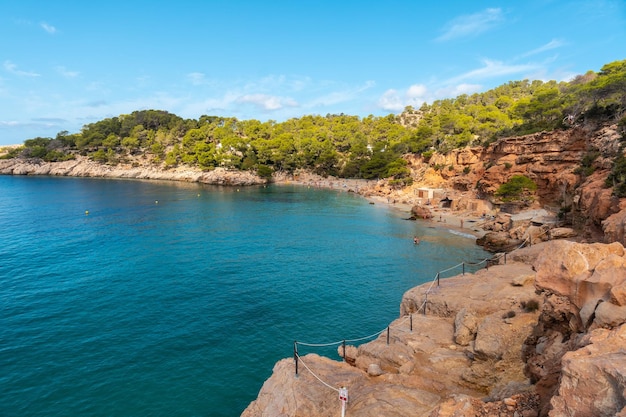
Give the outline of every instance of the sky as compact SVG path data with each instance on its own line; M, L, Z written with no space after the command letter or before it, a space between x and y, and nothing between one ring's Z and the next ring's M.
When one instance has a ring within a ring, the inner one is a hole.
M626 0L429 1L307 0L160 1L156 0L63 1L4 0L0 2L0 145L19 144L33 137L54 137L63 130L74 134L87 124L139 110L155 109L194 119L207 115L280 122L295 117L344 113L363 117L399 113L407 106L417 107L434 100L481 92L514 80L566 81L611 62L626 59Z

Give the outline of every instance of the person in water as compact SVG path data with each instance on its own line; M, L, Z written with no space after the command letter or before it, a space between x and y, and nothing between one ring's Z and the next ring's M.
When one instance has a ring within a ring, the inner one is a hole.
M416 236L414 236L414 244L418 244L420 243L420 239Z

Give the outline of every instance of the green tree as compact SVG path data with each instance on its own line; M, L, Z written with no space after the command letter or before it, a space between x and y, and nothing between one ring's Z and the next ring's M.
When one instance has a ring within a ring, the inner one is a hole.
M523 175L514 175L505 183L501 184L495 194L498 197L502 198L503 201L527 201L532 199L531 194L533 192L537 189L537 184L529 178Z

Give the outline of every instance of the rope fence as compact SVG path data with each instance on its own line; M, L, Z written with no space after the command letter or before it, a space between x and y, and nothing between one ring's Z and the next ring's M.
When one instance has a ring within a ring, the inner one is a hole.
M301 342L296 340L293 345L296 377L299 371L298 367L300 362L304 366L307 371L326 387L338 393L342 404L342 416L344 416L348 399L348 392L346 387L338 388L334 387L322 379L316 374L312 370L301 358L298 351L298 346L302 346L318 348L319 347L342 346L343 352L342 358L346 361L346 343L351 343L360 342L378 337L386 331L386 342L388 346L390 342L390 338L391 324L383 329L370 335L352 339L346 339L325 343L313 343ZM462 275L465 275L465 267L468 266L476 267L485 264L485 269L489 269L489 263L494 264L503 258L505 264L507 263L506 252L504 252L477 262L462 262L449 268L437 272L434 278L425 292L424 300L415 313L423 312L426 316L426 307L428 299L428 295L432 290L435 284L439 287L440 283L441 274L446 273L461 268ZM403 317L403 320L397 323L394 327L398 328L408 320L410 324L409 330L413 332L413 312ZM527 245L532 246L532 240L529 235L522 243L510 250L515 250L520 249ZM549 233L549 229L538 236L539 237Z

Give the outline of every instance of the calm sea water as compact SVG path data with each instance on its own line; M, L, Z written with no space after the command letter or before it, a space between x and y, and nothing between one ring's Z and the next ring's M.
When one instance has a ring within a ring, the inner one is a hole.
M432 279L437 271L460 262L483 259L486 255L472 240L422 223L403 220L401 214L348 193L291 186L220 188L192 184L94 179L0 176L0 416L238 416L255 396L277 360L292 356L292 341L325 342L366 336L383 329L398 316L400 297L409 288ZM415 233L423 237L419 247L411 242ZM333 350L323 353L338 358Z

